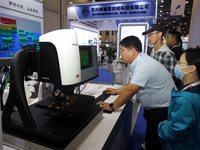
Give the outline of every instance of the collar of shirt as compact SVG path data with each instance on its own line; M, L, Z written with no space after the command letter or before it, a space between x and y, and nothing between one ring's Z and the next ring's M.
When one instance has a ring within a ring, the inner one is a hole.
M189 88L196 86L200 84L200 80L198 81L197 81L193 83L188 84L183 87L182 90L183 91Z
M163 45L158 49L156 53L155 53L155 49L153 47L151 54L151 56L153 56L157 53L160 52L164 51L164 52L168 51L172 53L173 53L167 46L164 42Z
M138 61L143 54L142 51L135 59L131 64L130 66L131 70L135 70L133 69L135 68Z
M180 47L180 45L175 45L171 47L168 48L172 49L176 47Z

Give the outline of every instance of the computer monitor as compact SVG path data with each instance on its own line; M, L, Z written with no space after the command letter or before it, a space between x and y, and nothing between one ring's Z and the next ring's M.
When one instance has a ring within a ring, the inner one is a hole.
M120 23L118 26L119 37L118 38L118 43L126 37L129 36L137 36L140 40L142 44L142 52L147 53L147 43L148 45L147 40L148 38L146 36L142 35L142 33L148 30L149 26L150 25L146 22L135 22L131 23ZM120 57L120 51L121 53L119 45L117 45L117 57Z
M98 69L97 52L97 46L90 46L80 45L79 48L80 53L81 67L81 80L80 84L82 84L91 80L97 77L98 77Z

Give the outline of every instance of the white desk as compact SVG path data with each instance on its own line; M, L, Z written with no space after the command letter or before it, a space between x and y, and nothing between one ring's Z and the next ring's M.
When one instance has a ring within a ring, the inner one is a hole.
M101 150L107 139L114 126L120 115L124 107L125 106L122 106L111 114L103 113L103 118L82 143L78 146L77 150ZM102 91L109 87L109 88L113 88L117 89L121 87L121 85L117 85L111 86L113 85L92 84L90 84L83 90L83 94L89 94L94 96L97 97L102 93ZM139 112L139 103L135 102L133 106L132 119L132 128L131 133L132 133L136 120L138 112ZM106 102L111 103L119 96L115 96L111 95L106 101ZM96 93L94 92L95 90L96 92Z
M103 113L103 119L99 121L99 122L96 126L82 142L81 144L77 146L76 150L101 150L105 143L109 135L118 119L124 107L123 105L122 107L115 111L111 114ZM81 94L91 95L97 97L101 94L102 94L103 90L104 90L109 87L118 89L117 88L121 87L121 85L117 85L111 86L113 85L108 85L98 84L88 83L88 84ZM112 95L105 101L110 103L114 101L117 97ZM9 147L5 146L4 145L4 150L10 150ZM134 113L137 119L137 113L140 110L136 109L135 111L138 111L135 113ZM137 108L138 106L138 104L134 106ZM132 125L136 123L132 121ZM80 87L83 88L84 86L84 85Z

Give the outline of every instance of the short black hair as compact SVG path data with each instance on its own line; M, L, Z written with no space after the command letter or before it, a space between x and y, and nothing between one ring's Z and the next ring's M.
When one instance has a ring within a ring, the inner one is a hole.
M190 48L184 51L185 54L186 52L186 60L189 66L190 65L195 65L196 67L196 71L197 69L199 80L200 78L200 48Z
M169 35L170 33L174 39L175 37L176 42L182 47L182 41L181 37L180 32L177 31L173 29L169 31Z
M138 37L134 36L127 36L129 37L124 37L126 38L122 39L122 41L120 41L119 45L123 46L127 48L131 48L129 49L134 48L137 50L135 51L142 52L142 46L141 42Z

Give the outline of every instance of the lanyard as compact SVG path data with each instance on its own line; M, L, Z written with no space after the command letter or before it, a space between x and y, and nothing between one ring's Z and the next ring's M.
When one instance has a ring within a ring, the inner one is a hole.
M187 89L195 86L200 84L200 80L187 86L181 91L183 91Z

